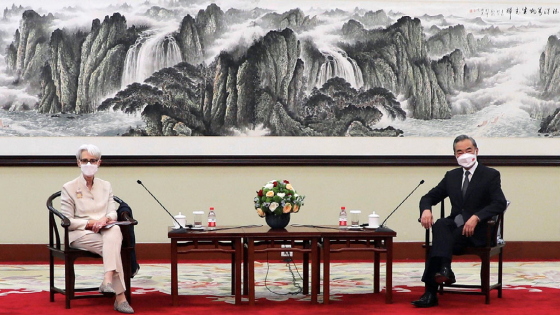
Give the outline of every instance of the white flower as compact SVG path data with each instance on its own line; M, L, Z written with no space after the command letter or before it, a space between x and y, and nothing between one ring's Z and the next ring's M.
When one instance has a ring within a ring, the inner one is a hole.
M277 197L278 195L279 197L284 198L285 197L285 193L277 193Z
M276 202L272 202L269 207L270 210L273 211L280 205Z
M295 199L296 198L300 196L298 194L294 194Z
M269 183L265 185L264 188L271 189L273 189L274 185L271 183Z

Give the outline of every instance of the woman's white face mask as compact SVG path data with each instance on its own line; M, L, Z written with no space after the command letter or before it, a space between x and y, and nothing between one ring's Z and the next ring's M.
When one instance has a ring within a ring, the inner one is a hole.
M81 164L80 168L84 176L91 177L95 175L98 170L98 165L96 164L92 164L89 162L86 164Z
M474 154L469 153L465 153L457 157L457 161L460 166L467 169L471 167L475 164L477 160L477 156Z

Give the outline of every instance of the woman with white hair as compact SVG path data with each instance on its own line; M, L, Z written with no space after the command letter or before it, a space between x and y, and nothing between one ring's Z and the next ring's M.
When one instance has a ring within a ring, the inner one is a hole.
M97 146L90 144L80 146L76 155L78 165L81 169L81 175L64 185L61 192L61 212L71 221L69 236L70 246L100 254L103 258L104 272L104 279L99 289L104 294L116 295L114 310L124 313L134 313L134 311L126 300L124 276L121 255L122 234L118 226L103 228L108 224L118 219L114 203L111 183L94 177L101 163L101 152Z

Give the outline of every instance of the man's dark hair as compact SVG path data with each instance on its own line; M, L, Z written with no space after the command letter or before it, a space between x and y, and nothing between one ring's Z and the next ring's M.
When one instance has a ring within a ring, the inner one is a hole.
M455 147L457 143L466 140L470 140L475 148L476 149L478 148L477 145L476 141L471 137L467 135L460 135L456 137L453 143L453 151L455 154Z

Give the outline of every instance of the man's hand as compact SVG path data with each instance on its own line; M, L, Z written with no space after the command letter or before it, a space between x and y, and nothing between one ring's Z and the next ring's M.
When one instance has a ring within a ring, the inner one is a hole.
M432 213L430 209L427 209L423 210L421 218L421 225L426 229L430 228L433 224L433 217Z
M474 234L474 230L476 226L480 220L477 215L472 215L468 221L465 224L463 228L462 234L465 236L469 237L473 235Z

